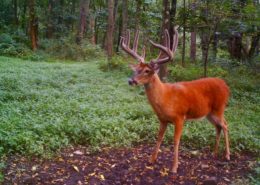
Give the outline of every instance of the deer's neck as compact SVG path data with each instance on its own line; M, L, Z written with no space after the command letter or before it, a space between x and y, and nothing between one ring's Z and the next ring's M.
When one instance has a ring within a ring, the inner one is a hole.
M161 98L163 97L164 91L164 83L162 83L157 74L154 74L154 75L150 81L149 83L145 84L145 91L149 101L150 101L151 105L152 104L156 103L157 104L159 103Z

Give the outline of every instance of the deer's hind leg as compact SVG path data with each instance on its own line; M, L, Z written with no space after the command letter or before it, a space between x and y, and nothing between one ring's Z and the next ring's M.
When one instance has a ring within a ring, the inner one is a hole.
M228 160L230 160L230 150L229 146L228 131L227 123L225 119L223 114L218 116L218 115L213 114L209 114L207 117L208 120L215 126L216 130L216 142L214 150L214 155L217 156L218 152L219 145L221 133L221 130L223 130L225 142L226 151L225 158Z

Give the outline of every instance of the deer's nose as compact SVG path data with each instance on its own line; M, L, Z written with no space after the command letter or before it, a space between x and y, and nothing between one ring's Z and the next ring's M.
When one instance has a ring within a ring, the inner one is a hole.
M132 86L135 85L139 84L137 82L137 81L132 78L131 77L128 81L128 84Z

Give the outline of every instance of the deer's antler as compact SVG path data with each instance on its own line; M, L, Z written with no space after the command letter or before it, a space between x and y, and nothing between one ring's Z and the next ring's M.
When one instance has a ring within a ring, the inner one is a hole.
M127 30L127 34L126 38L122 36L120 41L122 49L129 54L134 58L138 60L138 62L144 63L145 61L145 47L143 47L142 55L141 56L137 53L138 47L139 34L139 30L136 31L133 45L133 49L130 49L130 32L131 31Z
M155 47L160 49L161 50L157 58L156 59L152 59L151 62L153 64L157 64L159 65L167 62L173 59L178 45L178 32L177 30L178 26L176 26L174 27L174 31L172 47L170 47L170 38L168 30L165 30L165 46L164 46L160 44L154 43L154 42L150 40L151 44Z

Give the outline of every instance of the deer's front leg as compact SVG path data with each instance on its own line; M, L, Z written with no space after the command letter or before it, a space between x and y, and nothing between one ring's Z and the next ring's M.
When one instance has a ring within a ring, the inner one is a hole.
M159 149L163 139L164 135L165 132L167 127L167 123L161 122L160 123L160 127L157 140L156 146L151 156L149 161L150 163L154 163L156 161L158 154Z
M183 125L183 121L185 120L182 119L177 119L174 121L175 123L174 140L174 155L173 162L172 171L173 173L177 173L178 165L178 159L179 145L182 132Z

